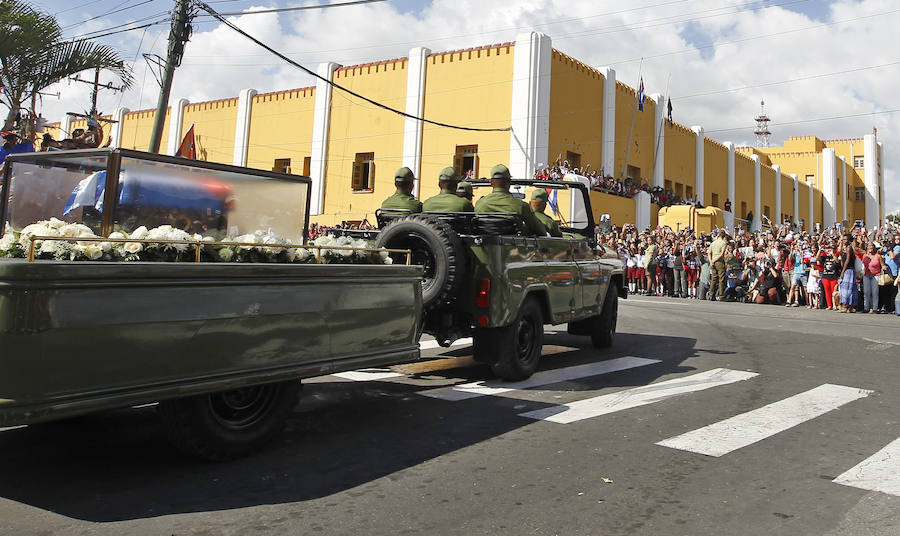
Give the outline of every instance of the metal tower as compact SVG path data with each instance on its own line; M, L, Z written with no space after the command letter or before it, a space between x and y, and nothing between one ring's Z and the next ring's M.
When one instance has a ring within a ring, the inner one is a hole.
M770 119L765 113L764 107L765 105L764 100L761 103L761 112L755 119L757 126L756 130L754 132L756 136L756 147L769 147L769 138L771 134L768 128L768 124Z

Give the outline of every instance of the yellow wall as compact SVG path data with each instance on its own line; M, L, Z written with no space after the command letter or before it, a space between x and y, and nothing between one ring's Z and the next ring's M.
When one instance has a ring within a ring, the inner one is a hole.
M311 144L315 96L315 87L309 87L256 95L253 99L249 133L247 167L272 170L276 159L291 158L291 173L302 175L304 158L311 156Z
M728 196L728 174L727 170L728 154L727 147L706 137L704 149L704 198L702 201L705 206L712 206L712 193L718 194L718 208L724 208L724 204Z
M155 109L149 109L130 112L125 114L123 120L121 147L143 151L148 151L151 134L155 116ZM170 110L167 109L160 145L160 152L165 153L167 148L167 144L169 125Z
M231 98L185 105L180 139L194 125L195 146L198 160L230 164L234 161L234 138L237 116L238 98ZM167 140L165 135L162 140Z
M797 221L796 220L793 207L793 179L788 175L781 173L781 187L782 209L783 216L791 222Z
M805 227L808 231L814 228L809 219L809 186L800 179L798 182L798 208L799 212L796 219L805 221Z
M599 170L602 162L602 115L604 78L598 71L554 49L551 73L549 159L554 160L559 156L564 160L568 150L580 154L582 170L589 165L591 170Z
M336 219L363 219L345 213L374 213L384 199L394 192L393 180L394 172L402 165L404 117L376 107L336 89L332 94L330 127L326 168L325 195L323 213L335 215ZM399 109L405 109L407 77L407 59L403 58L389 61L339 68L334 74L334 82L374 100ZM351 184L354 160L357 153L374 153L374 188L370 191L354 193Z
M631 137L631 145L628 151L628 165L640 168L640 177L649 180L652 176L654 153L654 136L655 102L648 98L644 99L644 111L638 111L635 106L636 100L636 90L622 83L617 81L616 93L615 150L614 177L621 177L625 162L625 156L628 146L629 132L632 118L634 114L634 125Z
M732 202L732 209L735 217L745 219L746 213L754 210L754 162L748 157L742 153L736 151L735 156L735 198ZM746 203L746 210L742 211L742 202ZM758 213L753 215L755 218L759 217Z
M761 214L765 214L765 207L769 206L769 212L768 216L773 224L780 224L779 215L775 212L776 208L775 189L775 170L768 166L761 166L761 199L760 206ZM760 220L764 223L768 223L764 220Z
M629 223L635 223L636 211L634 199L591 191L590 195L591 199L591 204L595 222L599 221L600 215L605 214L610 214L610 220L612 224L619 226Z
M672 127L667 126L663 127L665 139L665 160L664 179L671 182L673 191L678 192L676 183L681 184L682 197L686 190L685 186L690 186L692 191L696 192L694 187L696 168L696 135L692 130L675 122Z

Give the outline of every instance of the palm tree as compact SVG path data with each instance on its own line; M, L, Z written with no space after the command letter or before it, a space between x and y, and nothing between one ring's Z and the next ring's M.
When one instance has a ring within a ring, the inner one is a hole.
M111 47L86 40L64 41L59 24L52 15L39 11L22 0L1 0L0 5L0 84L3 88L0 99L9 109L2 130L10 130L24 102L43 89L64 78L86 70L99 68L112 72L124 87L130 87L133 81L131 71Z

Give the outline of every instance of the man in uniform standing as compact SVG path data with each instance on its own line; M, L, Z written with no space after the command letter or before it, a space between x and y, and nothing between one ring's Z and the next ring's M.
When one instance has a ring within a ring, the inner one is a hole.
M474 212L474 207L470 202L456 194L459 181L459 177L456 171L453 167L446 167L440 172L439 181L440 193L424 201L423 206L423 211L432 212Z
M544 212L547 206L549 196L546 190L542 188L538 188L532 191L531 197L530 206L536 217L547 229L551 237L562 237L558 223Z
M422 203L415 198L412 194L415 178L411 170L407 167L401 167L395 174L395 182L396 192L382 203L381 208L386 209L397 209L408 210L414 213L422 212Z
M479 213L508 213L515 214L531 235L547 236L546 227L537 219L528 204L514 197L509 191L511 184L511 176L507 167L501 164L492 167L490 180L493 192L479 199L475 206L475 211Z
M710 301L719 300L723 300L726 280L726 267L725 256L727 248L727 233L723 230L719 230L715 240L709 245L708 255L710 266Z

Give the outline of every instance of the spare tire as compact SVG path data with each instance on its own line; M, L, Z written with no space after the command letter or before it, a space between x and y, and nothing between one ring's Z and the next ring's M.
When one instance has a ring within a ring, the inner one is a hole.
M375 247L393 249L407 249L412 251L411 264L424 266L424 276L422 288L424 308L431 309L451 303L457 296L463 280L465 269L465 258L462 242L456 232L446 223L436 218L423 215L413 215L390 222L380 233ZM404 254L390 254L395 263L405 263L406 259Z

